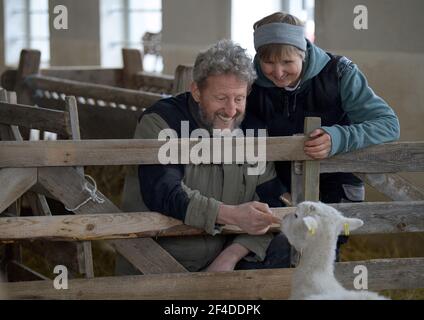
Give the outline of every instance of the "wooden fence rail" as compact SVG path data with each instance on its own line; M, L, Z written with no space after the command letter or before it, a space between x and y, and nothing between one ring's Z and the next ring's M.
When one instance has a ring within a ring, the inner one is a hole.
M181 144L187 144L187 139L174 139L170 142L164 142L153 139L130 139L112 140L54 141L25 141L21 142L7 141L0 142L0 167L33 167L66 166L155 164L159 163L158 154L160 147L166 143L175 144L175 148L181 149ZM424 142L394 142L371 147L345 154L338 155L320 162L320 172L352 172L371 173L394 172L424 172ZM304 136L294 136L292 137L272 137L266 138L266 161L294 161L311 160L303 151ZM257 150L258 139L253 139L245 142L255 146L253 150ZM245 161L255 161L255 155L247 153ZM178 159L172 159L174 163L187 163ZM190 148L197 144L198 140L190 142ZM233 145L237 145L238 138L233 140ZM225 157L221 152L221 158ZM236 150L235 146L232 150Z
M21 240L40 240L63 241L91 240L148 237L177 236L199 235L205 234L203 230L185 225L182 221L154 212L136 212L132 213L116 213L44 216L20 217L10 217L0 218L0 242L9 242ZM351 233L356 234L394 233L411 232L424 232L424 201L408 202L358 203L335 204L332 205L349 217L361 218L364 222L364 226ZM295 206L285 208L272 208L273 214L280 217L295 211ZM241 233L241 230L233 226L224 226L223 233ZM270 231L278 231L280 226L275 223Z
M78 279L69 281L67 290L55 290L52 281L37 281L0 284L1 288L9 299L170 299L184 299L191 300L202 299L206 300L229 299L288 299L290 291L293 269L270 269L266 270L249 270L213 273L192 273L107 277L91 279ZM338 280L346 287L352 289L354 278L358 275L353 272L356 265L367 266L369 282L368 286L370 290L403 289L412 289L424 287L424 258L408 258L406 259L385 259L336 263L335 273Z
M25 78L26 85L33 89L46 90L61 93L68 95L81 96L85 98L89 98L108 101L118 102L130 106L147 107L164 97L163 95L147 92L133 90L103 85L80 82L58 78L36 75L32 75Z

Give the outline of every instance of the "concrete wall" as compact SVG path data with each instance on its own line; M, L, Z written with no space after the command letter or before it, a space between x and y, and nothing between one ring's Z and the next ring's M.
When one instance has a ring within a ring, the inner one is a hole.
M422 32L424 31L424 20L422 16L424 9L424 0L409 0L400 2L396 0L346 0L342 1L334 0L320 0L315 2L316 42L319 46L331 52L345 55L352 59L366 75L371 87L393 107L399 117L401 126L401 140L424 140L424 127L422 123L424 119L424 44ZM355 30L353 26L353 8L361 3L368 8L368 30ZM424 188L424 174L403 174L407 179Z
M163 16L163 22L162 51L164 59L164 73L173 74L175 69L178 64L193 64L196 56L200 50L203 50L213 43L223 38L230 38L231 34L231 1L225 0L216 0L212 1L208 0L162 0Z
M49 23L50 27L50 38L51 66L73 66L100 65L100 19L99 0L49 0L49 5L50 19ZM56 15L53 12L54 7L58 5L63 5L67 7L68 11L68 30L57 30L54 28L53 21Z

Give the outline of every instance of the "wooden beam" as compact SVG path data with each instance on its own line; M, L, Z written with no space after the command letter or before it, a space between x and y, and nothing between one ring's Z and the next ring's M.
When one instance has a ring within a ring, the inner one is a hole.
M19 64L17 71L15 86L14 90L18 95L18 103L24 104L31 105L32 103L31 95L26 85L26 78L31 75L39 73L40 62L41 56L41 52L37 50L24 49L21 50Z
M319 186L320 176L320 161L304 161L303 166L303 170L304 200L311 201L319 201L319 196L320 190ZM304 120L304 130L306 137L315 130L321 127L321 119L318 117L306 117Z
M68 208L75 208L86 200L88 196L88 191L84 192L85 184L93 191L94 186L88 182L72 168L62 168L45 168L39 169L39 181L45 188ZM148 238L144 239L137 239L127 240L126 244L119 242L117 251L130 262L134 262L134 255L139 255L138 259L150 259L150 263L146 268L146 264L134 266L144 274L154 273L159 269L170 273L181 272L185 269L166 251L152 239ZM89 201L78 209L73 210L74 213L79 214L106 213L121 211L99 191L95 194L105 200L101 203L97 203ZM153 252L149 252L148 258L145 256L145 252L134 250L138 247L142 248L144 246L149 246ZM155 266L151 269L147 267Z
M119 140L111 139L109 140L56 141L25 141L21 142L7 141L0 141L0 149L5 152L0 153L0 167L30 167L63 166L110 165L158 164L158 150L166 143L155 139L123 139ZM321 172L419 172L424 171L424 142L399 142L385 144L335 157L321 162ZM266 161L276 161L311 160L303 151L304 136L294 136L292 137L272 137L266 138ZM180 149L181 139L173 139L167 145ZM196 141L190 141L190 148L199 143ZM257 139L255 139L255 150L257 150ZM393 153L397 154L396 159L393 159ZM236 144L235 138L232 144ZM338 157L342 157L343 161Z
M413 201L424 200L424 191L410 183L409 181L397 174L367 174L355 173L359 178L380 192L387 196L392 200L397 201Z
M149 73L144 71L142 72L138 72L135 77L136 77L136 82L138 87L147 89L148 88L152 88L155 90L161 91L165 93L171 94L172 92L174 80L174 76L170 75L158 74Z
M103 85L80 82L50 77L40 76L29 76L26 80L27 85L34 90L36 89L47 90L54 92L63 93L67 95L81 96L85 98L91 98L97 100L102 100L108 102L114 102L118 104L123 104L128 106L147 107L164 97L162 95L139 91Z
M175 77L173 85L172 93L174 96L181 93L188 91L190 91L190 86L193 80L193 66L179 65L178 65L175 71Z
M155 164L159 163L158 156L159 149L166 143L155 139L130 139L114 140L109 140L56 141L25 141L20 143L14 142L0 142L0 148L6 152L0 153L0 167L33 167L56 166L112 165L133 164ZM267 138L267 160L272 161L277 159L290 161L299 158L302 160L310 159L303 153L303 137L280 137L278 138ZM167 143L173 147L180 149L181 139L174 139ZM193 141L190 144L191 148L199 142ZM268 152L272 152L273 157L268 158ZM28 155L32 156L28 160ZM178 159L173 159L173 161L178 161ZM232 143L236 144L235 139Z
M124 239L142 237L183 236L204 235L204 231L184 224L179 220L154 212L134 212L132 213L117 213L70 215L59 215L48 217L10 217L0 218L0 242L8 242L22 240L33 240L46 239L54 241L70 241L83 240ZM332 204L346 216L359 218L365 221L364 226L352 232L352 234L396 233L409 232L424 232L424 201L410 202L354 203ZM284 208L272 208L273 214L280 218L295 211L296 207L288 207ZM242 233L241 229L228 225L223 228L223 234ZM278 224L273 224L271 231L278 231L280 227Z
M120 68L106 68L86 66L87 67L81 66L74 67L70 66L62 67L50 67L46 69L41 69L41 75L58 78L71 80L76 81L113 86L122 86L122 76L123 70ZM9 78L13 77L9 74Z
M23 139L18 126L14 125L11 125L12 136L14 139L12 140L19 141L23 141ZM16 92L12 91L8 91L10 92L7 92L7 102L17 105L17 97Z
M0 171L0 179L2 186L0 189L0 213L2 212L34 185L37 181L37 168L6 168L1 170Z
M122 48L123 66L123 83L125 88L132 89L138 89L136 75L138 72L143 71L143 67L142 56L140 50L136 49Z
M209 273L201 272L197 273L109 277L86 280L81 279L69 280L69 290L57 290L53 288L51 281L8 283L1 284L10 299L129 299L198 300L214 300L229 299L233 300L284 299L288 299L291 288L291 281L294 269L264 269L262 270L247 270L227 272ZM335 269L336 278L346 287L353 288L353 279L359 275L353 273L354 266L362 265L368 268L369 290L376 291L390 289L415 289L424 287L424 258L410 258L406 259L386 259L337 263Z
M78 102L78 110L81 136L83 140L94 139L129 139L133 138L138 119L142 113L142 109L132 110L101 106L97 104L95 105L89 105ZM39 105L43 106L43 108L48 108L62 111L65 110L65 101L36 97L34 97L34 101Z
M84 274L88 278L94 278L94 270L92 252L91 241L84 241L78 244L78 252L79 250L78 259L80 268L80 272ZM79 125L78 113L76 100L74 96L66 96L65 99L66 110L69 115L68 126L68 130L70 133L70 138L75 141L81 140ZM76 170L80 176L84 176L84 167L75 167Z
M424 141L418 141L416 142L396 142L378 145L366 148L352 152L338 155L325 160L321 162L321 173L330 172L348 172L371 173L411 172L420 172L424 171Z
M66 125L68 114L67 112L24 105L0 102L0 122L4 124L14 125L31 129L36 129L58 133L64 135L69 135L70 133Z

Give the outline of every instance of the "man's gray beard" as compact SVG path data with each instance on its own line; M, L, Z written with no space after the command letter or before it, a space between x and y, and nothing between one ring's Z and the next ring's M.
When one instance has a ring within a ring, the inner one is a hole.
M213 120L207 118L206 114L203 111L202 107L199 105L198 111L199 115L199 119L200 119L202 123L208 131L212 132L213 129L217 129L213 127ZM244 119L245 113L241 114L239 114L235 120L231 129L231 131L232 131L239 128L241 124Z

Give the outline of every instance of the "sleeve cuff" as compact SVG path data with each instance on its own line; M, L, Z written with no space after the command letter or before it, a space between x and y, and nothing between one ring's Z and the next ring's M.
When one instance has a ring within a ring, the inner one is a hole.
M329 127L325 126L320 128L330 135L331 141L331 150L329 156L332 156L340 152L341 139L339 129L335 126Z
M221 202L216 200L212 198L208 198L200 195L200 192L196 191L198 195L191 198L188 206L184 222L185 224L205 230L208 234L215 235L221 232L222 229L223 228L216 224L216 222Z

